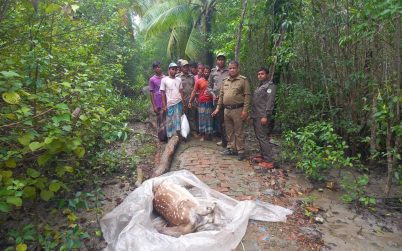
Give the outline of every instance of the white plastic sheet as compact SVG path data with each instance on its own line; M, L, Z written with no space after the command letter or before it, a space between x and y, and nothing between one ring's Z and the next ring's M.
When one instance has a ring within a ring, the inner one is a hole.
M159 177L154 178L146 181L139 187L132 192L122 203L111 212L105 215L101 220L101 226L104 237L108 244L106 250L126 251L130 250L137 251L151 251L155 250L172 251L188 250L195 251L216 251L233 250L241 241L246 231L249 219L274 222L281 221L286 221L286 216L293 212L288 209L267 203L251 201L238 201L229 197L210 188L189 171L181 170L182 171L171 172ZM167 179L177 184L194 186L189 191L201 202L216 202L217 219L222 225L219 230L209 231L201 231L181 236L177 238L162 234L157 232L154 226L157 217L153 212L153 193L152 188Z
M185 114L184 113L181 117L181 134L184 138L188 138L186 137L188 136L190 132L190 128L188 120Z

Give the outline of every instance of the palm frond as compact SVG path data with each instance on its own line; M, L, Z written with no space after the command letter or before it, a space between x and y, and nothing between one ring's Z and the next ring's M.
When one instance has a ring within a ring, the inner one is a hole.
M174 58L175 55L174 55L176 43L176 33L175 29L172 29L171 33L170 31L170 34L167 46L167 57L170 58Z
M156 34L165 31L169 28L187 27L192 24L192 12L187 4L175 5L168 1L153 7L146 12L142 20L140 25L141 29L145 31L147 36Z
M205 45L204 44L204 36L197 28L193 28L188 38L187 43L185 49L185 53L189 58L193 60L197 60L201 59L204 49Z

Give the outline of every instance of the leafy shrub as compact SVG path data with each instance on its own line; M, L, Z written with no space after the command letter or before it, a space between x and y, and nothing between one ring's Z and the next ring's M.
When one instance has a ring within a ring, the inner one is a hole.
M293 85L278 85L277 103L275 119L280 122L284 129L293 130L306 125L315 121L319 120L323 115L325 101L325 97L321 92L315 93L307 88L301 85L295 84Z
M355 158L348 157L345 155L345 151L348 147L344 141L334 131L332 124L327 122L314 122L307 125L307 126L296 131L289 131L284 135L285 143L285 149L284 157L294 161L296 161L296 166L304 171L307 176L316 180L324 180L323 171L331 168L352 167Z
M344 202L348 203L357 202L363 205L364 206L368 206L375 205L376 203L376 199L366 195L365 188L369 181L369 179L367 175L362 175L357 177L353 177L353 178L345 174L341 181L341 185L345 192L341 197Z

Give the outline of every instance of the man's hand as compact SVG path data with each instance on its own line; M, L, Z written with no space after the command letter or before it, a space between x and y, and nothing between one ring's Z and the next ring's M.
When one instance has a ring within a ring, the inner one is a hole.
M188 104L188 108L192 109L190 108L192 108L192 103L190 101Z
M213 117L214 117L218 114L219 110L218 109L214 109L216 110L210 115Z
M158 113L158 109L155 105L153 108L153 109L155 113Z
M162 110L165 114L167 111L167 110L166 106L163 106Z
M248 117L248 112L246 111L242 111L241 114L241 118L244 122Z
M261 125L265 125L268 124L268 120L267 117L262 117L260 121L261 123Z

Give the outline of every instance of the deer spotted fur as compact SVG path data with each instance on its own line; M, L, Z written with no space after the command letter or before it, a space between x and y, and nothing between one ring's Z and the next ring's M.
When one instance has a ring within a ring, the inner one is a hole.
M214 209L214 205L210 207L200 205L198 201L187 189L180 185L165 181L155 188L154 189L154 194L153 205L155 210L168 222L168 226L158 229L159 232L176 237L196 231L199 227L211 222L213 218Z

